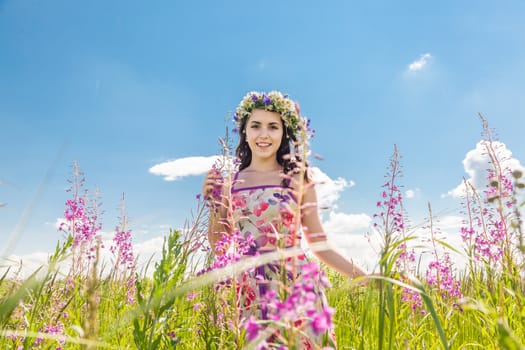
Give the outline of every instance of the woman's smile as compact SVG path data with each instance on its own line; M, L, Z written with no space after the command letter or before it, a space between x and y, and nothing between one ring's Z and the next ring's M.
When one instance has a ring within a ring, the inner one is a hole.
M272 143L266 142L256 142L256 145L260 148L265 149L271 147Z

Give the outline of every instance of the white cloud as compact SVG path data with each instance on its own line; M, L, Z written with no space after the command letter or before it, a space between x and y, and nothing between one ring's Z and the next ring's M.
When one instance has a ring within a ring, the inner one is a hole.
M413 189L407 189L404 194L404 198L409 199L411 199L415 198L420 197L421 193L421 189L419 188L415 188Z
M161 257L162 253L162 248L164 240L164 236L158 236L143 242L137 243L133 245L134 253L137 260L137 271L141 271L147 274L151 274L154 268L155 262L159 261ZM148 271L142 271L146 269L147 267Z
M343 255L352 260L367 271L372 271L376 266L378 260L378 256L373 246L366 235L369 229L371 221L371 217L366 214L356 214L337 212L334 210L342 192L346 188L355 186L354 182L340 177L333 179L316 167L310 168L312 178L316 183L316 190L320 209L329 209L323 216L327 216L323 223L323 229L327 233L328 239L331 244L335 249L340 250Z
M55 222L54 223L50 223L46 222L46 225L51 225L58 231L62 225L65 225L69 222L64 218L57 218Z
M0 263L0 274L3 275L9 268L8 278L13 278L17 277L22 278L27 278L39 268L47 264L48 258L50 254L46 252L35 252L30 254L20 255L11 255L7 257L2 259Z
M204 156L195 156L191 157L186 157L168 161L152 166L149 170L149 172L155 175L163 176L165 181L175 181L187 176L201 175L208 171L212 166L221 157L217 156L202 157Z
M461 228L463 225L464 218L457 215L446 215L446 216L434 218L433 223L433 228L436 239L447 244L458 252L451 251L448 247L445 247L438 243L435 247L438 251L440 257L444 251L448 252L453 263L458 271L465 268L467 260L464 251L464 243L461 236ZM420 262L422 269L426 269L429 262L435 259L434 252L434 247L429 241L431 235L428 227L416 229L414 234L420 238L414 243L421 246L416 248L416 252L417 258Z
M368 233L372 219L366 214L353 214L330 211L327 220L323 222L323 228L327 235L329 241L333 247L341 251L344 256L352 260L367 271L371 272L376 266L378 260L378 256L376 250L369 240Z
M311 175L316 184L316 189L318 200L318 206L320 209L327 208L336 208L336 201L340 198L340 194L345 188L352 187L356 184L352 181L349 181L339 176L336 180L330 178L327 174L323 172L317 167L311 167L310 169Z
M27 278L40 267L44 267L43 271L45 271L50 253L48 252L33 252L33 253L22 255L12 255L3 259L0 263L0 275L3 275L5 271L9 268L9 277L13 277L18 274L19 278ZM133 244L133 250L134 254L137 259L137 271L143 273L147 273L151 274L154 268L154 264L159 261L162 254L162 249L164 236L158 236L144 242ZM114 257L110 250L110 248L113 243L111 239L103 239L103 247L100 251L100 266L104 267L103 274L109 273L114 263ZM60 263L58 268L61 273L66 274L71 265L71 260L70 256ZM148 271L143 270L148 266Z
M371 217L366 214L354 214L338 213L332 210L329 214L328 220L323 223L323 227L327 233L342 233L346 234L351 233L366 233L366 231L369 227L371 222Z
M421 55L419 59L409 64L408 69L408 71L412 72L416 72L421 70L427 65L430 58L432 57L430 53L426 53Z
M449 215L442 217L438 217L438 226L443 230L449 232L460 232L460 229L463 224L464 218L460 216L454 215Z
M376 269L379 257L377 252L376 244L372 244L367 236L354 234L329 234L328 239L330 243L336 250L341 252L345 257L351 260L366 271L371 273Z
M488 185L488 174L487 170L492 168L491 160L487 152L487 141L478 141L475 149L468 151L463 161L464 170L468 175L467 181L480 191ZM524 169L519 160L512 157L512 152L508 149L504 143L497 141L493 141L491 146L495 149L502 168L508 168L512 170L515 170L519 169L523 171ZM449 191L444 196L460 197L464 195L464 184L460 183L457 187Z

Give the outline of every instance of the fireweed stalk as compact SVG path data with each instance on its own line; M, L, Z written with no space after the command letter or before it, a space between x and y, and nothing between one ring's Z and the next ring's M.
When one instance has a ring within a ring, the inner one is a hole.
M394 150L385 176L387 180L383 187L381 198L375 205L381 211L373 215L374 221L373 226L381 236L382 240L379 267L381 276L396 277L395 267L404 269L404 276L411 271L411 265L414 260L414 252L408 249L406 244L411 238L406 235L402 200L401 187L398 183L398 179L402 174L401 170L400 157L397 146L394 144ZM383 349L386 334L388 344L392 345L396 329L395 318L391 315L395 315L394 290L392 284L386 283L380 279L379 286L378 342L379 349ZM409 289L403 289L403 300L408 301L413 305L421 306L420 294ZM385 313L388 309L390 323L386 324Z
M479 115L483 125L483 140L478 144L484 147L485 151L484 155L488 161L489 167L486 171L486 184L484 188L475 188L470 181L464 180L464 213L466 217L461 233L468 259L469 267L463 282L463 292L466 296L460 304L462 308L481 320L483 329L487 329L494 344L498 344L500 348L511 349L523 349L517 333L523 336L523 320L517 323L513 316L516 310L523 310L525 303L523 296L523 256L520 252L520 234L522 227L518 223L521 217L520 207L518 203L516 187L519 183L520 171L511 171L509 161L510 153L505 153L504 145L495 139L492 131L483 116Z
M73 198L66 201L66 208L64 215L66 222L59 225L59 230L65 232L68 238L72 240L71 250L72 256L72 265L66 280L71 283L76 292L81 294L85 300L81 305L82 310L81 323L84 339L97 339L99 320L98 312L100 301L100 281L98 268L100 260L100 249L104 248L100 233L102 226L100 214L99 192L96 188L93 196L89 196L89 191L83 188L85 181L84 175L76 161L73 163L73 179L68 180L71 186L67 191L72 193ZM88 349L93 348L88 345Z
M113 243L110 247L110 251L113 253L115 260L113 271L113 279L116 280L125 279L129 273L133 273L135 266L135 259L133 250L131 230L128 229L128 222L125 204L124 193L121 200L121 215L119 218L119 224L115 229L115 233L113 239Z
M516 249L519 245L519 237L515 229L513 229L511 224L515 212L511 209L516 205L516 201L512 171L505 163L507 159L500 152L501 143L494 140L490 129L486 120L480 115L487 138L484 143L493 169L488 170L488 178L490 186L485 192L487 202L495 205L496 216L488 218L491 225L490 231L490 235L499 246L502 253L501 260L501 269L507 272L512 279L510 282L515 287L520 284L520 262L516 259L519 255Z
M136 263L133 250L131 230L128 229L128 223L127 214L125 206L125 198L123 193L121 201L121 214L119 218L119 225L115 228L115 232L112 245L110 246L110 250L113 254L115 259L112 274L112 279L114 283L121 283L126 285L126 295L128 304L133 304L135 301L135 295L136 291L135 284L136 275L135 268Z
M485 155L489 161L490 167L487 171L487 185L481 195L473 185L466 180L465 185L465 208L468 218L461 230L462 237L471 261L471 266L481 262L483 269L478 271L486 270L489 285L497 284L498 276L502 276L516 287L520 282L519 276L521 263L518 258L519 257L520 235L516 225L511 225L514 221L519 220L519 210L516 212L517 201L512 170L506 165L507 161L506 156L501 153L502 144L495 140L486 120L480 115L483 125L485 139L481 142L485 149Z
M438 238L439 229L435 227L433 215L431 206L428 203L429 217L429 224L428 229L430 233L429 243L431 244L433 260L428 265L426 272L426 281L429 286L433 286L437 289L438 293L445 305L450 305L457 306L457 301L463 297L461 290L461 283L456 278L454 274L455 271L453 263L450 258L449 252L443 250L443 247L438 243L442 242L439 236Z
M101 244L101 237L99 233L102 228L102 224L99 220L99 214L98 191L96 191L94 197L90 198L88 191L83 189L85 182L84 175L76 161L73 162L73 178L68 180L70 188L66 191L72 193L72 198L66 201L66 208L64 212L65 222L60 224L59 230L65 233L66 237L72 237L72 243L71 249L72 257L72 268L71 273L75 276L87 274Z
M441 320L434 306L431 297L426 291L424 285L415 277L418 273L415 263L415 249L408 249L407 243L417 238L408 230L404 212L401 190L398 180L402 173L397 146L394 145L394 152L390 159L390 163L386 175L387 181L383 186L384 190L381 194L381 200L375 204L381 211L373 216L375 221L373 225L379 233L383 240L379 264L380 272L385 278L380 278L378 286L377 345L378 350L385 348L391 349L395 346L401 330L397 314L405 314L403 306L396 302L400 299L410 305L413 322L411 332L419 333L421 325L417 320L415 311L422 310L423 303L429 312L434 326L438 332L442 347L448 349L448 341L443 329ZM369 293L367 304L370 304L371 293ZM401 287L401 296L397 287Z

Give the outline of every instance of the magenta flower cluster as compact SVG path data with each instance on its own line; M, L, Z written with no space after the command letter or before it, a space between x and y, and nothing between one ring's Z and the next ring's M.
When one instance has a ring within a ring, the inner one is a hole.
M488 172L489 187L484 191L487 199L489 202L494 199L499 197L503 200L504 204L507 208L512 208L515 203L515 199L513 198L514 186L513 181L511 178L512 175L510 169L506 170L505 174L501 174L497 175L494 170L489 169Z
M419 310L421 314L425 314L427 312L422 308L423 306L422 299L420 293L412 289L407 288L403 288L402 293L401 300L404 302L408 303L413 311L415 311Z
M247 254L252 251L255 246L255 242L252 235L247 235L245 238L240 231L235 231L231 233L225 233L216 243L215 250L216 252L215 259L212 266L199 271L197 274L198 275L214 270L225 267L240 260L242 256Z
M59 345L54 349L57 350L62 350L62 346L65 345L66 341L66 335L65 337L64 327L63 323L59 321L55 324L46 324L42 330L40 331L43 333L55 336L59 336L58 337L57 341ZM34 345L39 346L43 345L45 340L43 337L37 337L35 340Z
M73 249L79 249L82 255L83 255L89 260L95 259L96 250L96 246L100 239L99 233L102 228L102 224L99 222L99 218L96 211L96 204L90 208L86 202L89 201L86 191L85 197L79 197L77 193L74 198L66 201L66 208L64 212L64 217L66 222L60 223L59 230L72 235L73 243L72 242Z
M382 186L384 189L381 194L381 200L376 203L376 206L381 210L379 214L374 214L373 217L380 220L379 222L375 222L373 226L387 230L391 233L397 232L399 233L403 231L404 227L404 219L402 211L398 208L402 202L402 195L398 186L393 183L393 181L388 181Z
M444 300L451 298L462 298L463 296L460 290L460 282L456 280L453 271L452 263L449 254L445 252L442 255L442 259L438 259L430 262L426 274L427 282L429 285L437 287L441 295Z
M123 230L119 227L116 227L114 236L113 240L113 244L110 248L110 251L115 255L117 260L116 263L117 266L121 266L128 270L133 270L135 263L135 258L133 250L132 241L132 236L130 230Z
M484 198L479 198L472 193L467 199L466 208L470 218L466 225L461 228L461 235L463 240L467 246L473 248L473 256L477 261L496 262L501 260L504 254L505 246L509 244L510 239L506 221L508 215L504 211L513 207L515 203L514 192L514 185L511 178L512 174L508 169L503 172L496 173L493 169L489 169L487 173L487 178L488 184L484 191ZM501 201L503 207L494 207L489 205L495 201Z
M482 260L487 259L489 261L498 262L503 256L503 249L501 245L506 235L505 231L501 229L502 227L502 221L493 222L493 228L486 230L485 224L482 218L479 217L475 219L477 229L471 226L465 226L461 228L461 234L463 241L468 244L472 244L474 249L474 258L477 260ZM488 213L490 211L483 211L484 213Z
M262 302L262 306L267 308L269 320L293 327L300 331L305 327L310 327L314 334L320 335L330 330L332 326L332 317L335 311L334 309L325 304L320 310L318 303L322 302L319 295L314 286L318 285L325 289L331 285L324 271L320 271L318 264L314 262L302 266L301 273L296 280L294 285L290 287L288 294L282 301L275 290L269 290L264 296ZM245 324L245 328L248 334L248 339L252 341L257 338L258 334L263 328L261 321L251 316Z

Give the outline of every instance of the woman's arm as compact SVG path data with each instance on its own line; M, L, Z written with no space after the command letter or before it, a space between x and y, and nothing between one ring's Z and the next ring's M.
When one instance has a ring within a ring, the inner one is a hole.
M313 253L322 261L331 268L351 278L367 275L364 271L330 245L327 240L327 236L324 232L317 209L317 196L313 182L305 182L304 186L302 204L302 226L305 237L309 245L313 243L326 243L317 249L312 249Z
M214 252L220 253L216 251L216 244L226 233L230 232L230 226L227 219L228 207L228 196L225 194L229 191L224 184L224 180L218 171L214 169L207 172L204 182L202 192L204 199L208 201L209 210L208 233L208 239Z

